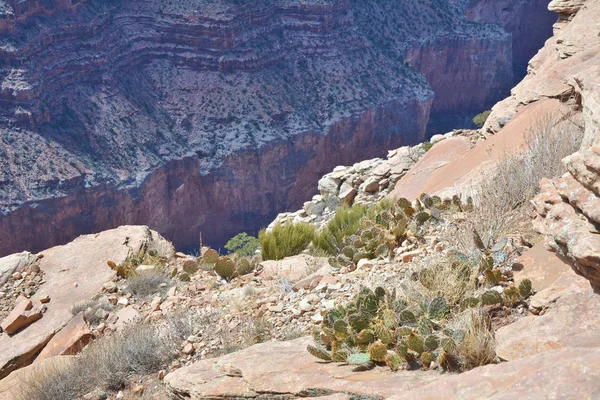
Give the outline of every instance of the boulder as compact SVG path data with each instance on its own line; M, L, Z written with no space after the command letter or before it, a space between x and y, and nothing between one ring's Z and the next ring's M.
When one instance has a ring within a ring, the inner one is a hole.
M116 313L117 321L115 325L117 329L121 329L128 325L132 325L141 319L139 312L132 306L130 305L120 310Z
M38 257L28 252L23 252L15 254L0 258L0 286L4 285L8 280L11 275L16 271L29 265L37 261Z
M545 311L540 316L532 315L519 319L515 322L499 329L496 333L497 346L496 351L499 357L505 360L513 360L559 348L570 347L600 348L600 296L594 294L585 279L581 278L570 270L554 282L551 286L533 296L531 300L531 306Z
M318 181L318 188L320 192L323 196L332 195L337 195L339 187L341 183L341 179L335 179L326 175Z
M307 352L306 347L313 339L305 337L290 341L263 343L219 358L202 360L189 366L178 369L168 374L164 380L174 393L192 399L212 399L238 397L255 397L262 394L266 396L283 395L305 395L308 389L318 392L341 392L374 396L389 397L396 393L421 386L435 379L439 374L432 371L400 371L394 374L386 367L380 367L364 372L352 372L353 366L321 362ZM229 376L219 371L226 365L233 367L242 376Z
M0 324L1 329L9 335L13 335L20 330L28 326L39 319L42 318L44 307L38 300L35 306L31 300L23 296L19 296L16 301L14 309L11 312Z
M553 180L545 180L539 185L542 191L533 201L538 216L533 227L545 236L545 240L549 248L568 258L574 271L589 280L594 289L600 292L600 233L597 226L600 221L600 148L593 147L566 157L563 161L567 167L568 173L561 177Z
M174 257L174 249L171 244L155 232L144 226L124 226L110 230L101 233L82 236L67 245L54 247L43 252L44 256L39 262L40 268L44 273L45 282L31 299L33 302L48 295L52 300L48 305L44 317L34 324L12 336L5 334L0 335L0 380L11 372L32 362L36 355L72 318L70 309L75 303L90 299L103 288L103 284L113 279L116 273L107 266L107 260L111 260L118 264L123 262L132 254L145 250L155 250L159 254L168 258Z
M83 318L81 313L73 317L69 323L54 336L48 343L36 359L36 363L42 360L61 355L77 355L92 339L92 334Z
M563 400L600 399L600 349L564 348L523 358L515 361L482 367L461 374L440 376L432 383L400 392L389 400L478 400L482 399L507 400L529 399L534 400L559 399Z
M261 275L263 279L274 279L285 278L295 283L313 273L328 265L327 259L320 257L314 257L302 254L295 256L289 257L282 260L275 261L275 260L264 261L260 263Z

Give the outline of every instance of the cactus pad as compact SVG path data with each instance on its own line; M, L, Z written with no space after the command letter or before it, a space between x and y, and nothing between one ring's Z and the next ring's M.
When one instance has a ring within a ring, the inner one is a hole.
M358 365L365 364L371 361L370 355L367 353L354 353L356 354L352 354L347 358L346 362L351 365Z

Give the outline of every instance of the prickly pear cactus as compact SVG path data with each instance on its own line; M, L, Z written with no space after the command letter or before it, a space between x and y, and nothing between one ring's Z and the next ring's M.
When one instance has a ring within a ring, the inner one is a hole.
M215 265L215 271L219 276L228 281L235 277L235 263L228 257L220 257Z
M240 276L248 274L254 271L254 267L248 259L244 258L242 258L237 262L236 267L236 275Z
M184 271L190 275L194 275L199 269L199 266L197 261L191 260L187 260L183 263L182 267Z
M347 359L347 363L351 365L359 365L369 363L371 360L370 355L367 353L354 353L356 354L351 354Z
M323 347L315 345L308 345L307 348L308 352L315 357L325 361L331 361L331 353L326 350Z
M493 290L489 290L485 292L484 292L481 297L481 301L482 305L494 305L502 303L502 296L497 291Z
M430 318L438 320L442 318L450 311L446 301L443 297L436 297L428 305L427 310L427 314Z
M424 341L422 337L422 336L415 334L411 334L406 338L406 342L409 349L416 352L416 353L421 354L424 350Z
M393 371L397 371L399 369L403 362L403 360L399 355L394 352L389 351L386 355L385 360L386 365Z
M532 292L532 284L530 280L528 279L524 279L519 285L518 287L519 293L523 298L526 298L530 296Z
M369 354L371 359L376 362L385 362L385 358L387 354L387 345L386 345L380 341L379 341L372 343L369 347Z
M431 352L427 351L422 353L420 358L421 360L421 364L422 364L424 368L429 368L432 362L436 361L436 357L433 352Z
M202 256L202 264L207 265L212 265L216 264L219 259L219 254L216 250L212 249L207 249Z

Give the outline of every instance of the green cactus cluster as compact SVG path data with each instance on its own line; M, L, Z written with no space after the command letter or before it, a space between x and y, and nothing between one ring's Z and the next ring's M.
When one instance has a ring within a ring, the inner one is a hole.
M525 279L517 286L512 285L504 288L502 294L495 290L487 290L477 297L473 297L465 298L462 302L462 308L472 308L480 306L502 306L513 307L517 304L527 299L532 293L532 285L530 279Z
M204 270L210 271L214 270L220 277L228 281L230 281L236 277L245 275L253 272L258 265L258 259L255 257L251 258L247 257L241 257L234 254L231 256L220 256L216 250L212 249L206 249L199 260L200 267Z
M230 281L236 277L248 274L254 271L258 264L258 260L256 258L249 260L248 258L220 256L215 263L214 270L220 277L228 281Z
M379 287L374 291L363 287L351 302L344 307L340 306L324 313L321 329L315 336L316 344L307 346L309 353L322 360L347 363L351 365L385 364L394 372L407 363L418 363L425 369L442 354L444 363L448 365L456 346L449 332L442 329L444 318L451 312L443 297L435 298L423 307L424 312L418 315L409 309L403 300L396 298L395 292L388 292Z
M400 246L409 236L416 237L421 236L423 225L432 218L439 219L441 215L437 207L442 205L442 200L436 196L423 195L413 203L404 198L400 198L396 202L382 207L377 213L363 217L360 222L360 228L353 234L343 238L337 256L330 257L329 264L338 269L344 266L355 266L360 259L382 258L392 255L392 250Z

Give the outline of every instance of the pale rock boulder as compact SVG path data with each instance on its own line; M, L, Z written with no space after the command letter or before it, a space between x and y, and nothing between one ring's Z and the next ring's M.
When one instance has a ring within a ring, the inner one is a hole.
M13 273L32 264L37 261L38 257L28 252L24 252L15 254L0 258L0 286L4 285L8 280Z

